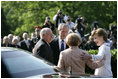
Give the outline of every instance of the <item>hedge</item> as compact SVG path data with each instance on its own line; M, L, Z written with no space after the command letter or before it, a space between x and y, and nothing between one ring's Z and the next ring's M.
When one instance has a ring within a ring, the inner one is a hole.
M113 76L113 78L117 78L117 49L113 49L112 51L111 49L111 56L112 54L111 60L111 64ZM86 67L85 72L89 74L94 74L94 70L90 69L86 64ZM88 53L91 54L97 54L98 52L98 50L88 50Z

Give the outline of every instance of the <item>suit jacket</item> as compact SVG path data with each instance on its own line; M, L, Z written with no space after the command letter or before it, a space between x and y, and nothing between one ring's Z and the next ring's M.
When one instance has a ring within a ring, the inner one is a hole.
M51 47L47 44L45 40L41 39L40 39L35 46L34 49L38 46L38 48L37 50L36 48L37 52L34 52L34 55L37 57L41 56L43 58L47 60L52 63L53 63L53 53Z
M12 45L11 44L5 45L7 44L1 44L1 47L11 47Z
M60 69L65 71L68 72L70 71L70 66L72 69L72 73L75 74L85 74L85 64L87 64L90 68L94 69L100 67L104 65L104 61L98 62L94 62L91 60L84 61L80 59L80 55L84 52L86 52L82 50L77 47L71 47L65 50L60 53L59 61L57 67L60 68Z
M29 48L27 46L24 40L20 42L22 43L19 45L21 45L21 49L22 49L32 52L32 48L31 41L29 39L28 42L30 43Z
M60 52L61 52L59 48L59 41L58 43L59 39L60 38L55 38L55 40L54 38L50 44L51 47L53 51L54 64L57 65L59 58ZM66 46L66 50L68 48L67 44Z
M22 48L18 45L11 44L13 45L10 47L18 48Z
M35 38L31 39L32 50L36 44L39 40L38 38Z

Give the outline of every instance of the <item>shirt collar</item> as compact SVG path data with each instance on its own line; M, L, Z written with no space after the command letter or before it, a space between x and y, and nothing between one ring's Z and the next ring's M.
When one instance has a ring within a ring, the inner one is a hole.
M28 42L28 40L24 39L25 42Z
M110 47L110 44L105 42L105 43L102 44L99 48L99 49L103 47L103 46L107 46Z
M62 40L59 35L59 42L63 41ZM67 39L64 39L64 43L66 40Z

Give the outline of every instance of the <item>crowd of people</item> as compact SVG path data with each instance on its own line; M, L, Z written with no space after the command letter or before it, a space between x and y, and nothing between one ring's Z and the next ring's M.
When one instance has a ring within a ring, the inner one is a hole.
M75 23L71 21L71 17L69 16L64 15L61 10L58 10L57 14L53 16L53 21L56 21L56 25L51 22L49 17L46 17L45 21L42 27L38 26L35 26L35 32L33 33L31 33L31 38L29 38L29 36L28 32L24 32L22 36L23 40L20 40L21 38L12 34L7 35L9 36L4 36L2 40L1 46L4 47L11 47L20 48L31 52L34 56L38 57L40 56L50 62L56 65L61 70L69 72L69 68L71 67L72 69L72 73L86 74L85 73L85 64L87 64L90 68L95 69L95 75L98 75L111 77L113 76L112 73L110 64L111 60L111 58L110 49L114 49L117 48L117 38L116 33L117 35L117 29L113 26L111 26L109 30L105 31L104 29L100 28L99 28L97 23L94 23L94 27L93 27L92 31L89 36L89 38L88 42L85 36L84 31L86 29L87 25L86 25L84 17L78 17L75 22ZM91 49L99 49L99 51L97 55L90 55L84 50L88 50ZM53 32L56 27L56 29L57 35L54 35ZM108 34L108 38L107 36ZM104 73L103 71L104 69Z

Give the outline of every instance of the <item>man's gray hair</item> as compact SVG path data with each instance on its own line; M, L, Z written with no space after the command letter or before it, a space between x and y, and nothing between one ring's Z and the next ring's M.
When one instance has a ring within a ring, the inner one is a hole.
M23 39L25 35L29 36L27 35L29 34L25 32L24 34L23 32Z
M42 38L43 33L45 36L49 31L50 30L52 29L48 28L43 28L40 32L40 36L42 40L43 36Z
M9 40L8 36L4 36L3 39L3 43L5 43L5 40L8 39Z
M12 39L12 44L15 40L19 41L17 37L15 37Z
M69 30L69 28L68 24L62 23L60 23L58 29L59 30L60 30L64 27L67 27Z

